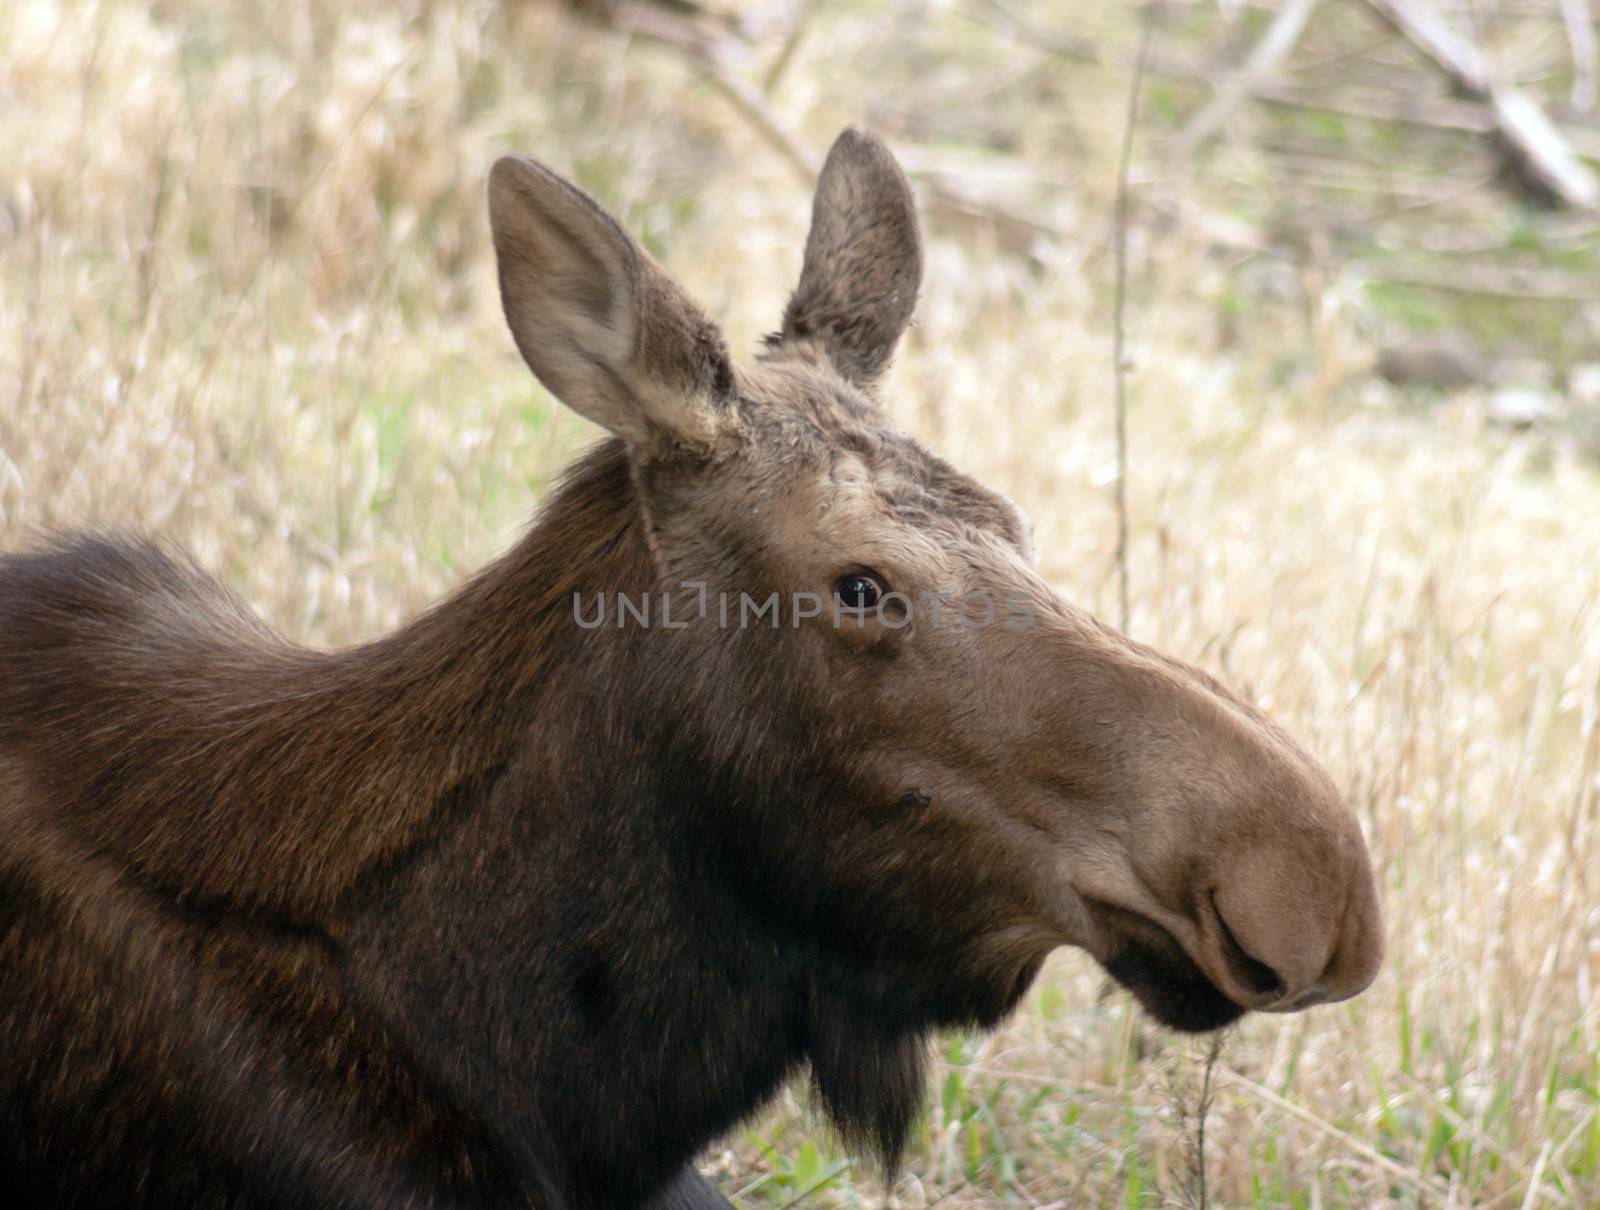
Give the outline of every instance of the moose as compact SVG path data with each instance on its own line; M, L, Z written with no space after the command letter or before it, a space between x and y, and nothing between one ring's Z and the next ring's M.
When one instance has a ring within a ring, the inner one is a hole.
M1265 715L1200 670L1141 646L1064 599L1036 572L1030 527L1017 508L895 429L880 383L919 294L923 255L911 188L882 140L847 129L821 169L798 287L754 362L735 365L719 330L596 200L538 162L508 155L492 167L487 194L504 312L519 352L549 392L611 435L573 467L519 543L437 606L387 638L333 652L290 645L197 567L143 539L70 535L0 559L0 1183L18 1206L700 1208L729 1205L693 1167L698 1152L800 1074L844 1139L892 1167L919 1110L930 1031L996 1025L1014 1009L1053 948L1081 947L1165 1026L1192 1032L1353 996L1374 979L1384 948L1375 880L1358 823L1321 766ZM824 601L746 622L708 604L727 595ZM574 603L608 596L650 602L649 625L621 616L593 626ZM912 606L977 594L1013 604L996 623Z

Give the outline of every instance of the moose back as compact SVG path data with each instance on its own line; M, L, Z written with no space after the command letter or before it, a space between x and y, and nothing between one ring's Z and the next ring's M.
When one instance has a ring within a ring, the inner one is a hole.
M920 290L921 251L911 189L879 139L846 130L820 173L800 280L777 331L751 365L732 362L720 331L596 201L538 163L508 156L493 167L488 195L504 311L521 354L550 392L613 435L572 469L521 542L435 608L388 638L334 653L291 646L189 563L144 542L81 535L0 559L0 1175L14 1206L687 1208L726 1205L693 1171L696 1153L802 1071L845 1138L893 1163L919 1108L928 1031L999 1023L1057 945L1083 947L1167 1025L1208 1031L1250 1010L1287 1011L1356 994L1374 978L1383 946L1374 882L1358 825L1317 763L1269 719L1203 673L1129 640L1066 601L1035 573L1030 526L1015 506L899 432L878 386Z

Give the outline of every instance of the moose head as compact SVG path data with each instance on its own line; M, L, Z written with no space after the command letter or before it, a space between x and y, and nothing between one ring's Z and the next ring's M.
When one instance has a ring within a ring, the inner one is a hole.
M755 366L735 367L718 330L596 202L536 162L508 156L494 167L489 197L506 317L528 365L559 399L621 438L658 601L677 592L688 635L660 628L654 640L683 686L675 692L729 796L691 821L766 912L828 945L862 950L872 970L944 1021L993 1021L1014 1003L1049 949L1067 944L1088 950L1160 1020L1179 1029L1212 1030L1248 1010L1289 1011L1354 995L1373 979L1382 954L1379 908L1361 830L1323 770L1269 718L1203 672L1133 642L1067 601L1036 574L1030 523L1008 499L971 479L900 431L877 387L918 296L923 262L911 190L882 141L850 129L832 147L819 181L799 286Z
M630 507L648 563L633 586L595 579L595 616L607 628L653 617L657 628L633 640L647 674L618 682L650 716L655 758L676 844L783 944L830 957L856 1025L907 1039L929 1025L993 1024L1015 1005L1051 949L1067 944L1087 950L1160 1021L1183 1030L1212 1030L1251 1010L1286 1012L1354 995L1374 979L1382 954L1380 912L1359 825L1318 763L1261 712L1202 672L1128 639L1063 598L1035 572L1031 528L1019 509L903 434L878 386L916 302L923 265L912 191L882 141L851 129L835 142L820 176L798 289L755 365L735 366L715 325L595 201L538 163L508 156L491 173L490 206L506 319L529 366L559 399L619 437ZM866 1123L891 1145L905 1117L872 1118L884 1104L842 1042L809 1055L824 1097L847 1125ZM657 609L609 610L600 592L631 587L653 592Z

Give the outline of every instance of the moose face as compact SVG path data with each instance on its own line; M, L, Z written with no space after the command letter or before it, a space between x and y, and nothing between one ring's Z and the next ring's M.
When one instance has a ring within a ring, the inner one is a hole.
M1317 763L1262 714L1201 672L1134 643L1061 598L1034 572L1030 529L1017 508L898 433L874 390L915 303L922 265L911 192L885 146L850 130L835 143L819 182L802 276L781 328L754 367L734 368L718 331L594 200L532 161L504 158L490 178L491 213L507 318L526 361L556 395L624 440L659 588L688 603L687 649L685 729L703 728L736 804L705 838L768 907L809 941L858 951L884 986L906 987L938 1022L993 1021L1014 1005L1049 949L1066 943L1087 949L1161 1021L1183 1030L1215 1029L1249 1010L1288 1011L1356 994L1373 980L1382 956L1382 928L1372 873L1358 825Z

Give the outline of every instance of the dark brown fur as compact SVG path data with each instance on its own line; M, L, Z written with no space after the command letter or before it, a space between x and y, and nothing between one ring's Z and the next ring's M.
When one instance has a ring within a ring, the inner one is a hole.
M82 537L0 561L0 1185L33 1206L482 1206L703 1208L725 1204L687 1166L696 1152L802 1070L845 1135L893 1161L918 1108L928 1030L999 1022L1056 944L1083 945L1164 1021L1191 1030L1356 993L1376 972L1382 933L1360 832L1316 764L1260 714L1206 677L1096 624L1034 576L1028 526L1013 506L892 430L873 393L917 293L921 260L908 188L881 142L847 131L823 170L804 273L780 334L756 367L735 369L716 329L595 202L532 161L502 160L489 190L507 319L531 367L570 404L618 434L575 467L521 543L433 611L388 638L343 652L312 652L283 641L194 567L145 543ZM820 592L859 573L899 590L1011 593L1035 612L1031 628L894 625L887 606L841 626L785 614L780 626L723 627L696 613L697 592ZM687 626L577 625L573 602L647 593Z

